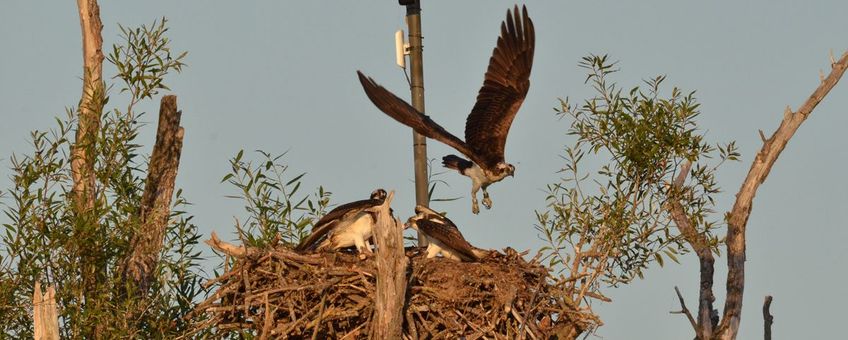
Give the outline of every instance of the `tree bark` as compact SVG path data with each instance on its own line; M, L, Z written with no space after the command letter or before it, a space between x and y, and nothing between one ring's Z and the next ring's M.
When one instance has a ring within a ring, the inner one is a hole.
M142 197L140 211L140 227L133 235L130 243L131 249L125 260L123 271L124 278L133 281L139 294L143 294L147 291L154 271L158 263L160 254L169 220L171 204L183 141L184 129L180 127L181 111L177 110L176 95L163 96L161 101L159 119L156 140L148 168L148 174L144 192Z
M728 229L726 241L727 249L728 274L726 288L727 296L721 321L715 335L717 339L730 340L735 339L738 333L740 323L744 289L744 272L746 243L745 238L746 226L752 207L752 202L760 185L765 181L772 167L790 139L801 125L841 78L848 66L848 53L844 53L838 62L833 62L830 74L822 80L820 84L814 92L795 113L787 106L782 122L775 132L764 143L753 162L746 178L737 194L737 198L728 218Z
M376 339L402 339L403 312L406 290L408 260L404 252L401 224L391 215L390 205L394 192L390 192L382 206L377 208L377 221L374 237L377 248L376 254L377 280L376 284L375 313L372 326L373 332L371 338Z
M99 13L99 7L96 0L77 0L82 34L83 60L83 88L78 110L78 124L72 154L72 164L73 190L76 207L79 215L94 207L95 195L94 191L95 181L94 171L93 146L100 121L100 116L104 102L104 90L102 78L102 62L104 58L102 51L102 25Z

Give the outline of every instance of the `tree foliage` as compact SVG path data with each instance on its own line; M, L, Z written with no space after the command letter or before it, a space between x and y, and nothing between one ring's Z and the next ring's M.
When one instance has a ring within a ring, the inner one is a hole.
M237 189L237 194L226 196L242 201L247 216L240 220L236 218L237 235L246 246L261 248L280 242L291 247L295 246L311 231L310 226L326 213L332 193L320 186L312 195L300 193L302 179L307 174L303 173L288 177L289 165L282 162L285 153L276 156L260 150L255 151L262 157L257 160L246 160L242 149L230 161L231 171L222 178L221 182L227 182Z
M77 110L68 109L65 118L57 118L55 129L31 132L32 151L11 157L13 187L7 189L3 205L5 231L0 238L0 297L4 302L0 307L0 329L6 337L19 338L32 337L32 322L29 315L34 283L40 282L56 286L61 335L68 338L91 338L97 335L109 338L158 338L176 336L189 326L187 316L195 299L206 294L201 284L200 253L195 247L200 237L190 215L185 210L188 204L181 191L177 191L154 281L145 296L126 296L118 265L128 252L130 236L139 229L138 216L147 164L138 141L142 113L135 112L134 106L143 100L152 98L167 88L164 81L169 72L182 70L184 53L172 58L164 19L133 29L122 28L121 43L114 46L107 59L119 69L115 78L129 102L125 110L104 108L111 98L102 94L96 111L101 127L93 137L82 145L94 157L94 208L80 213L73 205L71 166L72 128L77 125ZM145 311L135 318L125 317L138 308ZM85 282L95 282L94 287L86 286Z
M590 55L579 64L589 72L585 81L597 93L579 106L571 106L566 98L556 114L571 121L568 134L577 138L573 144L566 147L560 181L547 187L547 209L536 213L538 221L537 228L548 245L542 249L547 260L561 275L564 292L580 304L587 297L605 299L599 292L603 285L614 286L628 283L637 277L643 277L645 269L654 262L662 266L666 258L677 262L677 256L688 251L685 241L673 227L672 220L664 206L671 197L679 198L699 231L708 237L710 247L717 253L721 240L712 233L721 224L713 219L714 195L720 192L715 180L715 170L726 160L737 160L739 155L733 142L715 146L706 142L704 132L698 129L695 119L701 113L694 95L674 87L667 96L661 91L665 76L655 77L625 91L607 78L617 71L616 64L609 61L607 57ZM672 183L685 162L694 164L689 174L691 181L680 189L673 189ZM601 159L598 168L584 167L586 154Z

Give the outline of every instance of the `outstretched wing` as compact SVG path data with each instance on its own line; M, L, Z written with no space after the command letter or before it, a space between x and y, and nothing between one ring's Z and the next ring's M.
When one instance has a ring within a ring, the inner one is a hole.
M467 144L475 154L484 159L484 163L474 161L479 165L492 168L499 162L504 161L504 150L508 132L515 116L524 100L529 88L529 78L531 71L534 53L535 37L534 27L525 7L519 15L517 4L511 14L508 10L506 19L501 26L501 33L489 62L483 85L478 94L477 100L466 121L465 140Z
M435 239L454 250L462 256L464 261L477 261L479 259L474 252L472 247L465 239L453 223L446 219L439 222L423 219L416 222L417 226L422 232ZM443 221L448 223L438 223Z
M312 249L316 246L328 235L330 231L334 229L341 220L354 215L365 209L382 204L382 200L376 199L367 199L343 204L332 210L315 223L310 235L299 243L295 250L300 251L308 250Z
M441 126L433 121L426 115L419 112L408 103L393 94L378 84L372 79L357 71L359 79L369 99L383 112L397 121L412 128L417 132L429 138L437 140L450 146L470 158L476 162L482 159L473 153L466 143L447 131Z

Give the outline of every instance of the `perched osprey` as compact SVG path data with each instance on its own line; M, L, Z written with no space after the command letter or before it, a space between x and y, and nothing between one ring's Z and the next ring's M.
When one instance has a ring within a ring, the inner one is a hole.
M324 215L314 226L311 234L294 249L298 251L315 250L321 251L336 250L351 246L355 246L359 254L372 254L369 241L373 234L373 229L376 222L376 217L373 212L369 212L368 209L382 204L387 196L386 190L378 189L371 193L370 199L357 201L341 205Z
M415 209L416 215L408 219L405 227L411 227L420 232L426 237L428 241L427 254L426 258L432 258L440 254L445 258L457 261L474 262L487 255L486 251L477 249L466 241L456 226L452 221L440 214L430 209L418 204Z
M478 214L479 210L476 194L479 189L483 189L483 203L488 210L493 205L486 190L488 186L508 176L514 176L515 166L505 162L504 152L507 135L514 118L528 91L535 44L534 26L524 6L520 15L517 5L511 14L508 10L506 19L501 26L501 33L489 62L483 85L478 94L476 103L467 118L464 141L455 136L404 101L358 71L359 79L368 97L382 111L399 122L412 128L420 134L447 144L469 158L470 161L455 155L448 155L443 158L443 165L471 178L472 213Z

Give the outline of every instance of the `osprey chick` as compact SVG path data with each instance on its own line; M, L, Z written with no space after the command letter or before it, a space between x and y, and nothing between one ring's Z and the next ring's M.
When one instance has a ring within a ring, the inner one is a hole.
M359 79L369 99L383 112L399 122L412 128L418 133L446 144L468 157L470 161L455 155L448 155L443 158L443 165L471 178L472 213L478 214L479 210L476 194L478 190L483 189L483 204L488 210L493 205L486 189L490 185L501 180L507 176L514 176L515 167L505 161L504 152L507 135L514 118L525 98L529 88L529 78L532 66L535 42L534 26L527 13L526 7L522 7L522 13L516 5L512 12L507 11L506 19L501 25L501 33L491 56L482 87L479 91L476 102L466 120L464 141L455 136L404 101L358 71Z
M359 254L368 254L372 253L368 240L372 237L376 218L368 209L377 206L382 205L387 195L386 190L378 189L371 193L370 199L357 201L341 205L331 211L324 216L313 226L311 235L304 239L294 250L300 251L315 250L319 251L336 250L347 247L355 246Z
M466 241L457 227L452 221L440 214L430 209L418 204L415 209L416 215L409 218L404 227L410 227L422 233L428 239L427 254L426 258L433 258L440 254L445 258L456 261L475 262L481 258L487 256L488 252L474 247Z

